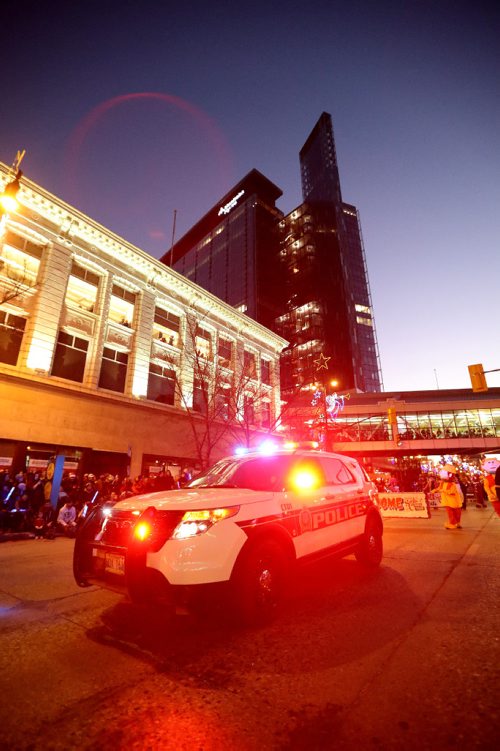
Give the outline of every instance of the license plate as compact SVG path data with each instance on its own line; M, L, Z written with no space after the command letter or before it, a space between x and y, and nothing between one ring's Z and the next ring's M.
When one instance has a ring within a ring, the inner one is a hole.
M93 549L93 554L99 561L101 570L104 569L104 571L118 575L125 575L125 556L123 555L112 553L101 551L103 550Z
M124 575L125 571L125 559L123 555L121 555L106 553L105 560L105 570L108 572L121 575Z

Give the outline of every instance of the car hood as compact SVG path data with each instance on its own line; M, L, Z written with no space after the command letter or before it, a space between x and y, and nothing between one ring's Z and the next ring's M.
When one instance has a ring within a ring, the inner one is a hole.
M255 491L247 489L215 487L217 488L187 488L179 490L162 491L134 496L115 503L114 509L123 511L144 510L149 507L153 507L159 510L193 510L212 509L260 502L273 497L273 492Z

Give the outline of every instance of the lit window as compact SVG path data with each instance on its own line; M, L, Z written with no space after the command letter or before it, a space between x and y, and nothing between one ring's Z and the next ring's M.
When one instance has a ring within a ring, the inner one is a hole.
M73 306L91 312L95 312L99 282L99 276L73 263L68 283L65 300L66 305Z
M9 245L7 239L4 244L2 254L0 258L0 277L8 283L30 287L34 286L37 278L40 262L39 258L32 255L19 248ZM16 238L24 243L38 249L33 243L28 243L20 238ZM8 233L7 237L15 237L12 233ZM40 253L41 258L41 248Z
M201 357L205 359L209 359L211 354L211 337L210 333L206 330L198 326L196 333L195 343L196 351L197 356Z
M124 326L131 327L133 322L135 302L135 294L116 285L113 285L109 312L109 319Z
M180 317L172 312L158 308L156 308L155 312L153 328L153 338L169 345L178 347L180 343L180 338L179 334L180 328Z
M370 307L359 304L355 304L355 308L356 312L364 313L370 315L371 315L371 311Z

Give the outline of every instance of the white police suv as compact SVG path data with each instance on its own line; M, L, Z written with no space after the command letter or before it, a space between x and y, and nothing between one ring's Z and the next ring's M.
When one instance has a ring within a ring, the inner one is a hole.
M185 488L136 496L119 502L112 507L94 509L79 530L75 544L74 559L74 577L80 586L95 584L127 593L133 601L187 605L203 590L204 598L222 588L228 593L235 610L244 623L257 623L267 621L277 608L294 566L327 555L344 556L352 553L364 565L377 566L381 562L383 525L377 502L376 489L358 462L346 456L310 450L280 450L269 454L251 453L221 460Z

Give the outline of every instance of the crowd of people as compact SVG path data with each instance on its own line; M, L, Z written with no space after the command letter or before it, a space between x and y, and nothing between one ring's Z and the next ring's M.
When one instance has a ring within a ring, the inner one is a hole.
M191 480L192 472L185 467L176 479L168 468L166 468L155 474L138 476L134 479L110 474L95 475L90 473L79 478L74 472L64 472L61 481L56 506L52 503L45 473L25 471L14 473L0 471L0 534L8 532L30 532L35 539L54 539L57 534L74 536L84 509L97 503L111 503L136 495L158 491L175 489L187 484Z
M79 477L74 472L64 472L61 482L57 502L54 506L47 488L48 481L44 473L20 471L16 474L0 470L0 534L7 532L30 532L35 539L54 539L57 533L74 537L84 511L94 504L111 503L136 495L184 487L192 478L192 470L184 467L176 478L167 467L158 473L138 476L134 479L110 474L95 475L90 473ZM469 501L479 508L486 508L489 500L496 513L500 516L500 501L497 497L497 486L500 491L500 467L498 482L490 471L482 473L478 470L467 472L452 464L447 464L437 472L421 472L414 476L402 474L399 478L391 473L370 474L380 492L424 492L427 498L437 495L448 514L447 529L460 528L461 512Z
M427 497L436 493L439 485L440 478L438 473L430 472L422 472L415 478L397 477L390 473L382 473L378 476L374 476L373 479L378 488L379 492L424 492ZM454 471L464 497L464 509L469 501L473 502L478 508L486 507L488 498L484 480L484 475L479 472L469 473L460 471L454 467Z
M448 463L436 467L434 471L420 472L419 476L403 475L399 478L389 472L376 474L373 478L380 492L419 492L424 493L430 505L432 500L437 500L437 504L445 508L447 515L447 521L444 526L448 529L461 529L461 519L462 511L467 509L468 502L478 508L486 508L489 502L496 514L500 516L500 461L493 459L484 461L482 471L477 467L465 469L452 463Z

